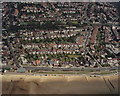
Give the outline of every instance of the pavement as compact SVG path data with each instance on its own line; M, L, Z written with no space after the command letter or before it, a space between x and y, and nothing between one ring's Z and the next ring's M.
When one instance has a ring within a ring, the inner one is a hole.
M118 71L117 73L115 72L109 74L105 74L99 75L92 73L88 74L90 73L85 74L79 73L81 74L75 74L77 73L73 74L63 74L65 73L61 74L63 73L59 74L55 74L54 73L52 74L51 74L47 73L49 74L45 73L27 73L29 72L23 73L11 72L7 72L2 75L20 75L33 76L93 76L91 77L97 76L95 77L105 76L118 75Z

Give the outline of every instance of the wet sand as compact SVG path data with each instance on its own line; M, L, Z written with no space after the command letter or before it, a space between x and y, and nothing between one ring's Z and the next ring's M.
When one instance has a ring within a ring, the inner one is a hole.
M118 93L118 75L104 76L98 77L80 76L34 76L16 75L4 75L4 76L0 76L1 77L2 77L2 93L5 94L111 94Z

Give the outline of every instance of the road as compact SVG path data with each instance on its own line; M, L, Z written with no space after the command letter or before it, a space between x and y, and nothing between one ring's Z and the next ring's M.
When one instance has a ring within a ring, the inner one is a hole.
M20 65L19 65L14 52L10 43L10 39L8 34L5 30L6 36L7 34L7 39L8 45L10 49L10 51L12 54L14 61L14 62L19 69L20 67Z
M84 71L90 71L94 70L92 71L98 70L102 71L107 70L115 70L119 68L120 68L120 67L116 67L108 68L98 68L100 69L96 68L83 68L85 69L81 68L55 68L41 67L24 67L25 69L30 70L38 69L41 70L54 70L52 69L57 70L66 70L77 71L75 70Z
M91 31L92 33L92 29L91 28L88 32L85 43L84 44L84 48L85 52L87 49L86 48L88 41L90 34Z
M120 69L120 66L116 67L107 68L103 67L98 69L99 68L79 68L81 67L75 68L56 68L52 67L54 68L48 67L34 67L30 66L32 67L22 67L25 68L27 70L36 70L34 69L41 70L61 70L62 72L62 70L75 71L99 71L112 70L116 70ZM11 66L2 66L2 68L18 68L14 66L15 67Z
M10 51L12 54L14 62L15 65L16 63L16 67L18 68L22 67L19 65L14 52L12 48L12 45L10 43L10 39L8 34L6 30L7 29L3 29L1 30L5 32L7 36L7 40ZM10 8L10 4L9 6L8 4L9 9L8 13L9 12L7 16L5 16L5 19L4 17L2 21L5 23L7 20L7 19L11 19L9 17L9 15L11 15L12 8Z
M85 45L84 43L84 48L85 52L89 53L94 59L95 63L96 61L100 68L101 67L102 67L100 63L99 65L99 63L92 55L88 50L86 46L87 46L88 40L90 36L90 32L92 32L92 30L91 28L88 32L88 34L86 38Z
M92 32L91 28L88 32L85 43L84 44L84 49L86 52L86 47L90 34L91 30ZM88 5L90 4L87 3L85 9L85 13L87 17L87 13ZM88 20L88 22L89 22L89 21Z

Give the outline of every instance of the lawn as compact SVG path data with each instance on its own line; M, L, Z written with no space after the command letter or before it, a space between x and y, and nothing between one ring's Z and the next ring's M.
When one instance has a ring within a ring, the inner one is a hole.
M114 72L102 72L98 73L94 73L94 75L101 75L112 74Z
M37 72L35 73L46 74L88 74L90 72L84 71L48 71L44 72L46 71L40 71L42 72Z
M78 22L74 21L72 21L69 23L78 24Z
M68 57L75 58L76 57L80 57L80 55L68 55Z

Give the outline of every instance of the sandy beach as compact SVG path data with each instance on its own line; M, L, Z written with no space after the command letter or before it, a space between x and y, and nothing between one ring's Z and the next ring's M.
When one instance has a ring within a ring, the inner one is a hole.
M14 75L5 75L1 76L0 77L2 77L2 81L1 80L0 82L2 82L2 92L4 94L111 94L118 93L118 75L104 76L98 77L80 76L38 76Z

